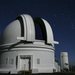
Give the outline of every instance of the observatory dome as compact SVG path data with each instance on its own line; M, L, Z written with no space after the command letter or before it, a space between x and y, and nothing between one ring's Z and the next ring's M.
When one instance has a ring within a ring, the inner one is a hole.
M21 15L18 17L12 22L7 26L4 32L4 37L3 35L4 39L4 44L7 44L19 42L21 40L30 41L34 41L35 39L35 34L34 23L32 17L29 15Z
M53 34L52 29L50 25L45 19L41 18L35 18L33 19L30 15L26 14L22 14L24 15L21 15L18 17L6 27L6 28L3 35L4 35L4 44L8 44L13 43L13 44L19 42L19 41L34 42L35 40L39 40L40 39L36 39L37 32L39 35L39 29L38 29L36 34L36 28L35 28L37 24L40 28L43 36L43 40L44 40L46 44L50 44L54 45L54 43L56 43L53 38Z
M35 74L38 73L38 74L41 73L53 73L56 68L55 67L55 59L54 55L55 53L54 49L55 51L54 44L57 43L55 44L59 43L54 41L53 33L52 29L50 25L45 19L38 17L33 18L29 15L28 14L24 14L19 16L16 19L10 23L5 29L3 35L4 41L3 39L3 43L4 44L0 45L1 52L2 51L0 55L0 62L1 60L0 67L2 72L6 72L4 71L11 73L9 74L13 74L21 72L25 72L30 73L30 72Z
M14 43L18 41L17 38L18 35L20 37L21 36L21 32L20 23L18 20L16 20L14 21L8 25L4 32L3 42L6 44L10 43Z

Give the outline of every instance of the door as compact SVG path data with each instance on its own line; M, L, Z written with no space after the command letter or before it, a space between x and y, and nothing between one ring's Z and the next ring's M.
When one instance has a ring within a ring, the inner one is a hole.
M20 58L20 70L23 71L30 71L31 65L31 57L29 56L21 55Z

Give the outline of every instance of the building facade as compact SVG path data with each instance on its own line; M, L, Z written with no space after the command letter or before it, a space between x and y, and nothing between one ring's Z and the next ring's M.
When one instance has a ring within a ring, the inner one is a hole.
M16 20L15 20L8 25L5 30L3 36L3 43L0 47L1 48L0 57L0 72L5 72L16 73L24 71L31 71L33 73L53 73L55 70L56 69L55 64L55 51L54 44L56 44L59 42L54 41L52 28L51 27L50 25L45 19L41 18L32 18L30 15L24 14L16 18ZM41 39L38 38L41 37Z

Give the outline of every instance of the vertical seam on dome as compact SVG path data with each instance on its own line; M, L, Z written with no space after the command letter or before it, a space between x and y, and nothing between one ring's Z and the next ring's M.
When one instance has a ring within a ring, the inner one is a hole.
M26 24L26 33L27 31L27 23L26 18L27 17L23 16ZM26 39L27 37L27 32L26 34Z
M17 18L19 21L21 25L20 24L21 28L21 37L24 37L24 25L23 20L21 16L17 17Z

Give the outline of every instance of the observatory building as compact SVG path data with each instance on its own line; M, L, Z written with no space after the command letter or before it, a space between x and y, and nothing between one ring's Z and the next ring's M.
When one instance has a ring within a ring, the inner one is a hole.
M50 25L45 19L36 17L37 18L32 18L30 15L24 14L18 17L12 22L8 25L4 31L3 36L3 43L0 47L1 48L0 61L0 72L5 72L16 73L24 71L31 71L33 73L53 73L55 70L56 69L55 64L55 51L54 44L56 44L59 42L54 41L53 33L52 29ZM40 39L38 38L41 37Z

